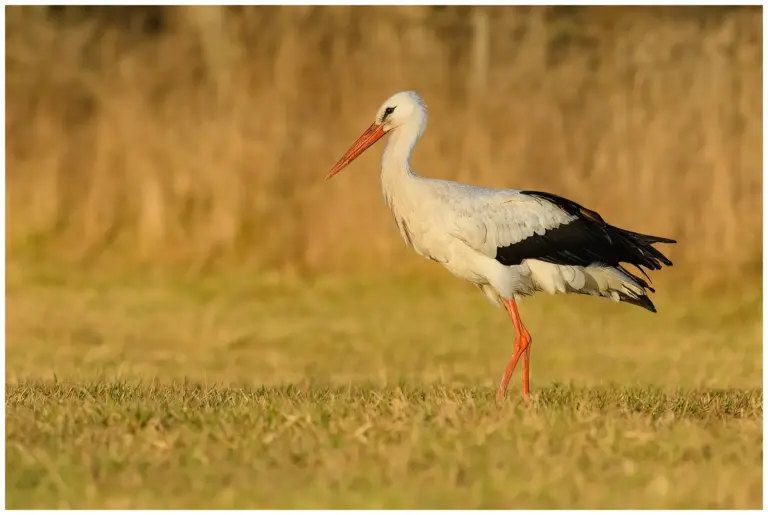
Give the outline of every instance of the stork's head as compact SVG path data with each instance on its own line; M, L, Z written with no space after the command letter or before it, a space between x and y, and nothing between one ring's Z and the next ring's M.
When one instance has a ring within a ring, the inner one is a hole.
M378 110L374 122L353 144L346 153L337 163L325 178L327 179L339 172L387 133L409 123L417 124L418 130L422 132L426 117L426 105L418 94L414 91L403 91L392 96L384 102Z

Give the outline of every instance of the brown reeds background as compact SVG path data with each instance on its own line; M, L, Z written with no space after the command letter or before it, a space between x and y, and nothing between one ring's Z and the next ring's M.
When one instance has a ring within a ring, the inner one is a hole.
M761 259L762 121L762 8L285 7L209 8L87 8L7 7L7 39L7 240L9 255L38 260L180 267L189 271L217 265L296 269L316 273L346 269L362 272L418 266L418 257L408 257L379 193L379 147L331 182L322 181L327 171L368 124L383 100L398 90L418 89L430 107L430 123L412 161L418 173L493 187L543 189L573 198L601 212L610 222L681 241L666 250L677 265L704 277L758 270Z

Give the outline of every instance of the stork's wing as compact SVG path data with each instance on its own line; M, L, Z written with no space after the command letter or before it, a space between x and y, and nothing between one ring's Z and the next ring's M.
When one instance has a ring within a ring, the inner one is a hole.
M599 214L565 198L543 192L527 191L505 191L490 195L479 195L469 201L456 213L455 230L452 234L474 249L508 266L517 265L527 259L534 259L562 265L585 266L596 264L619 266L620 261L653 269L660 269L662 264L673 265L661 252L651 246L652 243L676 243L672 240L635 233L608 225Z

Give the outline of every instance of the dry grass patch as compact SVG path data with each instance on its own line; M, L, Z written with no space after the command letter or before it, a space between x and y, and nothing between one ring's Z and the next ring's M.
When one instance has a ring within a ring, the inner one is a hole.
M188 383L64 382L23 382L8 389L8 507L111 508L759 508L761 504L762 393L758 390L680 390L666 393L654 388L582 388L548 387L540 391L530 408L512 400L499 408L488 389L431 387L410 384L385 388L367 385L254 388L219 387Z
M311 282L215 277L194 280L104 279L72 274L19 275L11 269L7 290L6 429L7 499L10 507L173 508L192 507L317 507L760 508L762 478L762 330L760 285L714 296L656 295L658 314L594 298L529 298L520 307L535 340L532 361L533 405L527 409L519 400L519 373L513 380L510 399L499 408L494 401L495 387L511 350L513 330L502 310L493 310L471 286L446 282L320 280Z

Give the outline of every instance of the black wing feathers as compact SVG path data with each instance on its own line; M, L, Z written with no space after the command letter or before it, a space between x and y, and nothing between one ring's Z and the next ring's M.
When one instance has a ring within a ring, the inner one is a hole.
M587 266L595 264L618 267L624 272L631 276L641 285L648 287L647 282L627 271L618 263L622 262L634 265L647 277L641 266L654 270L660 269L663 265L672 266L672 262L658 250L653 247L653 243L676 243L675 240L627 231L607 224L599 214L565 198L552 194L534 191L524 191L520 193L551 202L577 218L570 222L546 231L543 235L535 234L509 246L497 248L496 260L507 266L520 264L524 259L536 259L555 264L575 266Z

